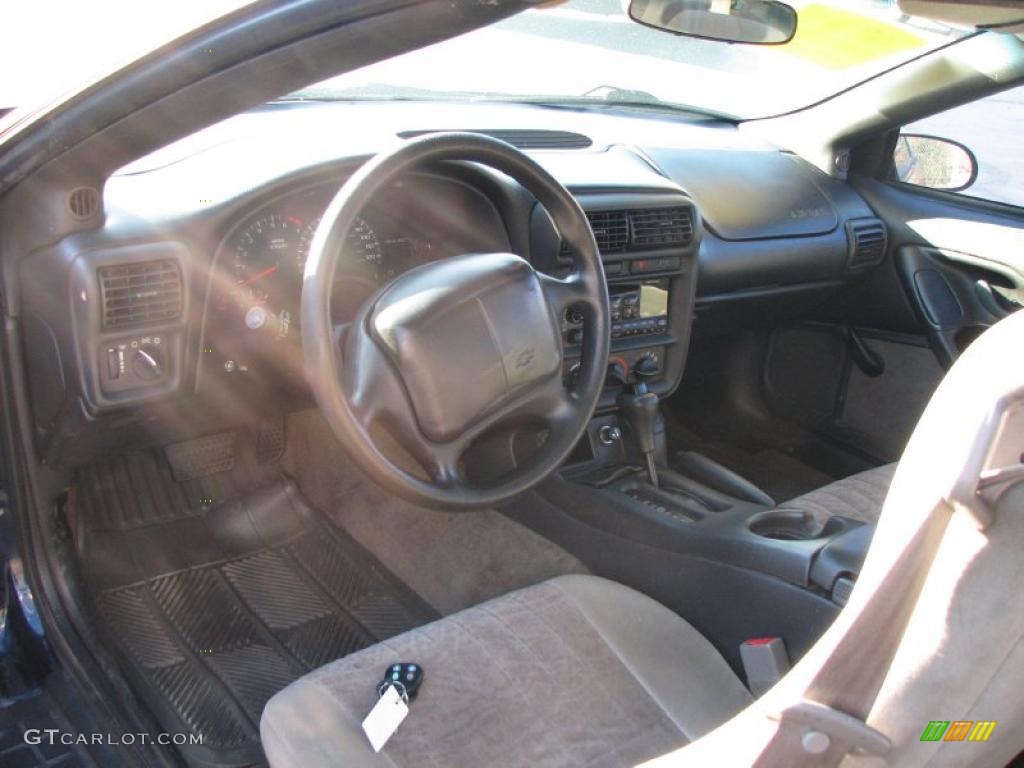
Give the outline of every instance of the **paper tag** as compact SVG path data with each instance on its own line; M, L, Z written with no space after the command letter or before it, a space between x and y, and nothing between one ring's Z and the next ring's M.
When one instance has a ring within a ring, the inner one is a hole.
M395 686L389 686L362 723L362 727L370 742L375 752L379 752L395 732L408 714L409 708L400 696Z

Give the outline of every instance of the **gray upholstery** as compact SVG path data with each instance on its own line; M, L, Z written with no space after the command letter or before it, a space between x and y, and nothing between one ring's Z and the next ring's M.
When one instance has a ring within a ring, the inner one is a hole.
M752 698L713 647L689 624L656 602L626 587L593 576L573 575L560 577L504 596L391 639L314 671L277 694L266 706L261 723L263 745L273 768L344 766L584 765L591 766L633 765L687 744L742 710ZM375 700L374 686L390 663L412 660L423 665L426 681L404 724L379 755L373 754L359 726Z
M864 720L890 740L891 748L886 756L846 755L843 768L969 766L980 768L1005 766L1024 749L1024 695L1024 595L1018 587L1024 577L1024 479L1013 479L1024 451L1024 315L1021 310L989 329L963 353L936 391L907 446L887 496L870 549L849 602L829 629L778 684L736 717L695 742L649 763L645 768L717 765L786 768L833 766L843 759L845 748L838 737L827 755L804 754L800 721L784 714L807 698ZM922 732L930 721L997 721L989 741L921 742ZM1007 471L1007 482L976 493L983 473L990 480L999 469ZM979 527L967 510L982 508L981 500L993 513L989 527Z
M804 511L819 519L824 519L837 515L869 523L877 523L896 470L896 464L889 464L844 478L779 505L781 509L795 509Z

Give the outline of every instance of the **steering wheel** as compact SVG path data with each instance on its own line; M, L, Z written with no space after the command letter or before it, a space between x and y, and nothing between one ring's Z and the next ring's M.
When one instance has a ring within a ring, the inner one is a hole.
M371 159L349 178L330 203L313 238L304 271L301 306L303 352L310 384L324 417L356 465L383 488L422 506L468 509L497 505L536 485L564 461L586 429L603 387L610 340L609 299L599 253L585 214L565 187L534 161L508 143L473 133L440 133L413 140ZM525 259L510 253L466 254L418 266L394 279L363 304L340 342L331 315L331 292L345 237L365 205L397 176L420 164L469 160L500 171L522 185L545 208L575 255L572 272L563 280L537 272ZM544 424L547 434L530 460L494 482L474 483L466 478L461 461L474 441L498 427L519 423ZM560 318L569 306L578 306L584 318L581 367L570 385L564 384ZM395 441L422 471L389 457L380 447Z

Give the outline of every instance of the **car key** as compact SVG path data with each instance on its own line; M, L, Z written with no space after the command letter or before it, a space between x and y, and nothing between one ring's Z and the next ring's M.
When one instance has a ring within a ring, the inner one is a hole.
M417 663L399 662L391 665L386 669L382 680L377 687L378 696L382 695L387 688L394 685L406 700L410 701L414 699L423 681L423 668Z

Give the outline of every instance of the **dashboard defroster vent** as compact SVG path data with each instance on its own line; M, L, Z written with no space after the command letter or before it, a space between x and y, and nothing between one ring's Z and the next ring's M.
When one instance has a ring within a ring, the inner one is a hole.
M127 329L152 323L176 320L181 316L183 305L183 290L181 272L176 260L163 260L140 262L115 266L99 267L98 272L101 293L103 329Z
M531 129L471 129L471 132L486 135L506 142L520 149L584 149L590 147L593 143L590 138L582 134L566 131ZM433 133L444 132L440 130L414 130L399 132L398 137L405 139L409 139Z
M849 252L848 269L861 269L878 264L883 260L886 252L887 234L884 224L880 219L872 218L849 220L846 225Z
M674 207L642 209L629 211L629 216L632 226L631 246L636 249L655 248L689 244L693 236L692 208L680 206Z

